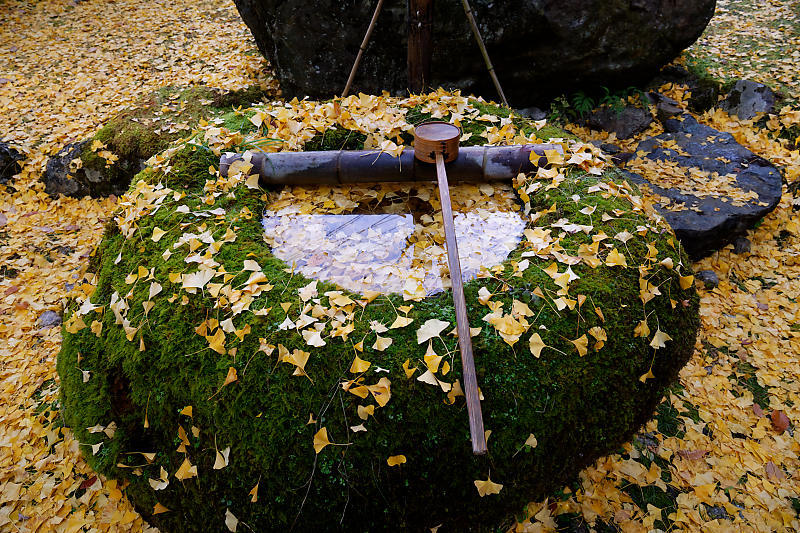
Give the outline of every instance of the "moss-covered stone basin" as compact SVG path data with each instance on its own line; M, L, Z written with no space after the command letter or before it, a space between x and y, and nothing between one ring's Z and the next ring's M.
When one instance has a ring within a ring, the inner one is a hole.
M274 257L265 243L260 215L276 193L254 188L246 173L222 179L215 171L219 148L244 148L247 138L211 125L192 144L174 148L137 177L93 259L94 278L65 318L63 347L58 360L65 419L83 445L86 458L99 473L127 481L126 493L150 522L166 531L218 531L238 520L240 531L399 530L420 530L442 524L446 530L495 530L523 511L525 504L570 480L584 466L623 443L649 416L694 349L699 307L687 259L667 227L653 216L634 188L598 163L591 147L564 140L568 156L533 176L522 176L514 183L529 225L522 242L506 261L465 286L474 346L489 455L472 456L464 397L459 395L461 371L450 292L406 302L401 295L357 294L305 278ZM252 135L274 138L280 135L281 112Z

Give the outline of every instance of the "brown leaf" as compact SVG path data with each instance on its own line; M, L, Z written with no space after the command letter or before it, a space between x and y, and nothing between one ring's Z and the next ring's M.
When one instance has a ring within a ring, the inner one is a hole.
M692 460L699 460L705 455L709 453L709 450L678 450L678 454L687 459Z
M770 461L765 464L765 469L767 477L774 480L780 480L786 477L783 471L771 461Z
M763 410L759 404L755 403L754 403L752 407L753 412L757 417L761 417L765 414Z
M7 288L3 293L7 296L13 294L19 291L20 287L15 285Z
M87 489L93 485L97 480L97 476L92 476L81 483L79 487L81 489Z
M781 411L777 410L773 410L770 416L773 427L778 434L781 434L789 428L790 421L786 414Z

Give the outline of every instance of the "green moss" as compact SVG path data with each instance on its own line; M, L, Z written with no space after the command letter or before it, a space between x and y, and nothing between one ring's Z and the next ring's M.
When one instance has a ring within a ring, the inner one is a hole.
M770 397L768 390L764 386L760 384L756 373L757 368L746 362L740 361L735 364L735 372L729 378L736 386L733 391L735 395L740 396L747 390L752 394L754 403L757 403L762 409L769 409Z
M366 139L366 135L359 132L336 127L332 127L317 135L305 143L304 147L306 151L335 150L363 150Z
M92 195L105 195L124 191L134 175L141 171L146 160L166 149L170 144L187 135L200 119L215 117L225 113L236 114L230 108L240 107L259 100L263 95L261 88L254 86L241 90L224 93L202 86L185 88L166 87L152 93L140 101L133 108L118 115L105 124L89 141L80 156L84 171L100 173L104 178L101 184L93 185ZM92 149L93 141L99 141L118 159L111 163L97 154L104 148Z
M660 510L661 519L655 520L653 527L663 531L670 531L674 526L674 522L667 517L677 511L677 497L679 491L668 485L669 493L654 485L650 485L642 486L624 481L621 488L625 493L629 495L636 505L644 512L650 512L647 505L651 505Z
M58 360L64 418L86 450L86 458L99 473L128 482L127 494L149 521L164 531L222 530L226 509L254 529L326 530L336 523L358 531L420 529L443 523L452 530L490 530L503 525L528 502L570 480L584 466L626 441L652 414L663 393L692 352L698 321L696 292L680 290L675 271L655 266L652 280L663 294L646 305L648 323L673 337L666 348L653 352L645 338L632 337L632 326L644 317L639 297L639 272L632 263L642 262L651 240L661 258L688 265L686 257L669 235L629 240L625 249L631 268L572 266L579 279L570 284L570 294L587 296L583 307L558 311L551 301L534 295L537 288L553 295L559 289L544 269L552 262L534 257L519 278L511 276L513 262L522 260L525 249L517 249L505 264L504 282L491 278L472 281L464 287L472 326L485 326L473 340L486 429L492 429L488 457L472 456L463 397L448 405L440 389L404 376L404 361L420 368L424 346L417 345L416 328L432 317L455 323L450 293L443 293L413 304L411 326L391 331L392 346L383 353L368 349L375 337L368 325L374 319L389 325L403 301L399 296L381 297L360 310L348 343L330 338L323 349L309 348L296 332L279 328L287 316L296 319L302 304L296 292L311 281L288 271L264 244L259 216L270 196L244 187L218 197L213 207L225 211L210 217L202 196L213 158L201 147L187 147L172 156L170 173L147 170L136 179L188 193L179 202L168 198L155 213L138 219L136 236L127 239L117 227L109 228L97 252L97 289L91 300L104 308L82 318L102 324L100 337L87 328L69 334L70 316L65 320L64 341ZM206 318L224 320L232 315L206 293L188 295L168 280L172 273L193 271L186 263L187 248L172 246L184 232L199 232L202 225L218 243L231 228L237 240L224 244L213 257L232 277L227 284L241 288L251 273L243 270L244 260L255 260L275 288L256 297L249 309L271 309L264 317L249 312L232 316L235 327L253 329L241 342L229 333L226 356L215 353L194 329ZM533 211L557 207L536 222L542 227L566 217L575 224L589 224L611 236L626 229L632 233L646 220L633 212L601 223L599 213L630 208L626 202L593 189L599 178L575 174L560 187L531 198ZM354 433L347 428L361 423L355 407L375 403L341 390L355 354L352 344L363 338L367 350L361 356L374 364L365 376L367 385L389 377L392 399L365 423L368 432ZM544 329L532 329L512 348L482 318L489 310L478 302L478 291L485 286L508 311L514 299L527 302ZM292 375L294 367L260 351L261 339L290 349L309 349L308 377ZM581 357L569 341L594 326L606 329L606 345ZM448 382L462 376L455 338L447 335L433 346L452 366ZM129 339L109 307L113 294L129 296L128 322L137 329ZM505 486L499 495L480 498L472 481L489 477ZM581 232L561 239L566 254L573 254L592 237ZM335 444L316 454L311 446L313 435L324 426ZM172 477L186 457L198 468L199 476L181 482ZM528 339L535 330L548 346L537 360L527 349ZM146 316L142 304L147 300L151 277L164 287ZM155 492L147 479L158 479L161 467L171 474L169 487ZM231 448L229 466L213 470L217 449ZM85 429L113 422L118 426L113 439ZM151 271L146 279L127 284L125 277L143 267ZM409 461L400 467L387 467L386 457L403 453ZM238 380L222 388L229 366L237 369ZM178 452L180 427L187 436L186 452ZM535 449L523 445L531 432L539 441ZM152 516L156 501L172 511ZM594 216L580 212L587 203L598 206ZM248 493L258 483L258 503L251 503ZM151 237L156 227L167 232L156 243ZM189 404L193 407L192 419L178 413ZM638 379L651 368L655 377L643 383ZM95 456L88 449L89 444L104 443ZM320 281L319 293L336 288ZM140 452L156 453L150 464Z

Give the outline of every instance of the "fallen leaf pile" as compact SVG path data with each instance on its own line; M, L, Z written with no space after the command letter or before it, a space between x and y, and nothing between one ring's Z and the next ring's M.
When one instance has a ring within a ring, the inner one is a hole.
M800 82L797 76L797 65L800 60L800 15L796 2L774 0L762 2L755 2L748 0L717 0L717 9L709 26L703 35L688 51L689 59L708 69L714 77L722 80L749 79L767 84L784 93L796 102L800 100Z
M5 3L8 16L0 33L0 133L23 147L30 157L12 189L0 193L0 528L17 531L139 531L147 527L124 496L124 486L94 474L81 457L101 449L79 443L60 423L55 362L62 336L45 311L59 311L68 293L84 302L67 329L94 328L90 283L84 283L86 266L115 208L115 200L49 199L36 182L47 157L67 142L88 137L101 123L146 92L164 85L198 82L227 89L265 82L252 40L230 4L206 0L158 6L159 17L152 17L153 6L121 0L110 3ZM745 146L781 166L788 183L780 206L749 234L752 250L735 256L729 247L694 266L715 271L722 280L717 288L702 292L702 329L694 357L652 421L619 452L584 470L575 482L544 501L529 504L527 519L514 526L520 532L605 524L629 531L664 529L778 531L799 528L800 488L795 425L800 418L798 355L800 351L800 219L797 189L800 161L795 147L750 123L714 111L698 119L733 135ZM118 222L125 233L154 240L173 239L173 253L185 255L187 269L158 280L147 267L129 273L129 284L145 287L149 298L182 298L201 288L224 301L231 319L198 323L197 330L219 354L227 352L248 332L232 322L237 313L270 311L249 308L260 292L273 290L256 262L245 263L246 283L232 288L212 253L235 241L235 236L218 230L216 199L247 183L247 169L229 178L209 175L204 209L194 211L197 222L179 232L164 227L146 236L137 235L136 220L165 204L185 202L180 192L141 183L119 206ZM368 134L368 146L397 154L407 125L394 99L360 94L336 105L301 101L259 107L247 117L257 129L251 140L278 138L285 141L266 149L296 149L333 123ZM522 240L526 256L553 259L547 271L557 287L540 295L556 308L603 314L584 296L569 293L574 264L618 268L641 266L627 264L626 242L647 237L650 227L609 236L565 219L545 228L526 229ZM449 363L431 347L454 326L436 319L413 325L400 308L393 324L374 323L355 357L343 389L371 402L356 413L363 424L350 428L354 434L368 429L369 416L391 399L391 381L385 377L367 384L361 376L372 364L363 354L365 344L380 352L392 345L391 329L414 327L421 347L419 361L406 361L404 377L439 387L450 402L461 393L460 384L447 381ZM319 295L314 281L295 294L307 307L281 327L294 329L305 338L309 351L262 345L304 381L310 352L347 335L359 303L336 290ZM553 167L515 185L522 200L567 180L559 168L572 165L596 175L606 165L590 146L565 142L565 156L547 154ZM513 346L536 321L521 301L504 310L487 291L478 295L487 312L482 321ZM355 191L351 197L331 189L319 199L325 216L340 216L372 194L398 197L391 205L409 200L388 187ZM676 264L653 255L641 271L641 305L662 296L651 276L661 272L681 275L681 284L693 282ZM443 93L415 98L434 116L475 114L465 97ZM518 142L521 135L499 117L483 117L490 125L483 134L487 143ZM213 122L199 131L205 141L221 150L244 140ZM572 343L579 354L604 348L604 330L579 331ZM180 480L199 475L189 458L176 472L164 472L149 479L154 492L164 488L172 475ZM124 294L106 303L135 343L138 323L129 323ZM628 197L633 210L648 210L648 201L605 182L590 194ZM436 225L401 219L391 232L404 225L412 238L436 240ZM631 334L649 338L654 351L671 340L662 330L650 331L646 323L631 325ZM572 251L560 247L560 236L579 232L594 236L593 243ZM488 475L474 486L488 500L503 489L503 480ZM335 444L323 426L308 444L317 452ZM615 217L623 213L596 213L590 197L576 199L586 216ZM402 468L413 462L413 449L386 459L388 466ZM296 198L313 205L299 190L290 190L273 206L278 212ZM469 191L473 201L486 197L502 207L506 192ZM536 332L525 343L535 357L549 348ZM795 69L776 72L786 87L798 86ZM771 118L795 126L796 113L788 108ZM226 468L230 449L217 450L216 468ZM789 3L769 2L763 10L783 13ZM233 366L221 386L231 386L239 378ZM535 435L521 435L522 446L537 447ZM286 254L304 254L307 269L315 251L291 250ZM239 520L229 511L224 521L234 531ZM112 439L113 426L90 428ZM416 200L436 201L421 187ZM514 263L516 273L530 267L525 259ZM381 249L403 255L398 242ZM254 503L259 498L257 483L248 495ZM365 302L379 296L364 288ZM542 213L521 213L535 221ZM283 219L311 214L283 213ZM130 315L146 316L147 306ZM170 511L156 504L155 513Z

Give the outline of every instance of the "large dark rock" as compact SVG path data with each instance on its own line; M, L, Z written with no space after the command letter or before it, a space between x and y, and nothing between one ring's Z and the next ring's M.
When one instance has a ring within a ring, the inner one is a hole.
M0 141L0 184L3 184L9 181L13 176L21 171L21 165L20 163L24 158L22 154L10 144L6 142Z
M703 257L735 240L778 205L782 194L782 178L780 173L771 163L737 143L731 135L699 123L688 114L664 121L666 133L643 141L637 146L637 152L647 152L647 159L673 162L686 169L687 178L693 168L712 173L735 176L735 186L744 193L755 192L758 197L741 202L722 191L706 190L693 193L687 191L688 185L677 188L665 188L649 182L638 174L626 173L635 181L647 185L655 193L670 201L670 208L656 206L670 224L689 255L694 258Z
M516 106L530 105L543 97L562 93L580 84L627 86L650 79L665 64L698 38L714 13L715 0L537 0L497 2L492 0L475 0L471 3L489 52L509 101ZM283 0L234 0L238 10L252 32L262 53L269 59L286 95L329 97L341 93L375 6L374 2L362 0L287 1ZM436 1L433 28L432 85L463 89L490 97L497 97L459 1ZM385 4L354 84L355 91L375 93L384 90L404 92L408 86L406 75L407 2L394 0Z
M130 182L130 178L121 180L115 178L117 174L110 174L91 168L86 168L82 166L81 158L90 140L86 140L67 145L54 156L50 157L41 180L45 185L45 191L52 196L64 195L79 198L89 195L95 197L107 196L113 194L120 195L126 191ZM144 167L142 160L136 171ZM131 177L135 172L131 169Z
M606 310L604 316L566 307L559 312L549 300L559 287L545 270L553 259L531 255L529 267L518 273L512 265L536 245L527 238L494 275L465 283L466 305L471 324L484 326L473 342L485 429L492 429L488 456L472 455L464 398L445 395L450 383L463 382L460 360L456 355L442 385L431 385L419 367L411 377L405 371L428 351L416 332L433 318L454 323L449 290L415 302L407 313L413 324L386 332L394 342L382 352L368 339L359 357L374 364L356 375L352 339L364 339L378 323L391 324L404 302L402 294L386 295L369 303L353 292L350 304L335 298L333 283L320 280L308 306L302 301L311 281L272 254L259 216L279 193L246 187L245 181L209 181L208 168L219 160L213 152L188 145L170 154L163 167L144 170L130 197L131 207L112 221L91 262L98 284L90 302L71 304L63 324L64 341L58 358L64 423L73 429L88 462L98 473L125 483L127 497L153 526L164 532L224 532L226 515L240 520L239 532L428 531L454 532L508 530L512 519L529 501L549 495L575 478L581 468L622 445L647 421L693 352L699 320L699 298L694 288L681 288L680 277L691 272L681 246L672 246L669 229L649 218L625 194L605 195L606 189L623 190L615 169L600 177L568 172L569 180L529 197L531 211L542 213L534 225L592 224L596 232L635 234L619 252L629 267L611 266L610 249L598 249L597 264L572 264L571 294L591 294L593 308ZM528 308L527 331L515 347L493 330L478 294L488 290L501 308ZM642 316L640 269L660 292L647 305L647 327L669 334L670 341L654 352L650 340L633 334ZM218 269L226 287L192 289L197 255L205 253L203 269ZM303 327L285 327L307 311L317 316L326 345L309 347ZM557 241L568 250L592 246L592 234L564 232ZM474 482L488 477L504 486L499 493L481 497ZM214 243L206 250L174 245L191 233ZM442 353L456 353L457 338L444 334L430 345ZM283 351L309 356L300 376ZM152 277L127 284L141 266L152 269ZM591 349L579 353L576 335L592 336ZM314 438L323 430L334 444L314 449ZM536 190L533 176L516 180L518 190ZM347 320L349 340L333 334ZM405 462L391 467L388 458L401 454ZM308 195L340 195L310 187ZM156 502L171 511L153 515ZM223 333L234 320L238 333ZM223 343L210 350L212 334ZM530 340L549 346L539 353ZM208 195L224 186L230 194ZM362 212L367 203L345 211ZM194 216L213 210L217 217ZM176 284L172 272L184 272ZM154 239L156 228L167 232Z

